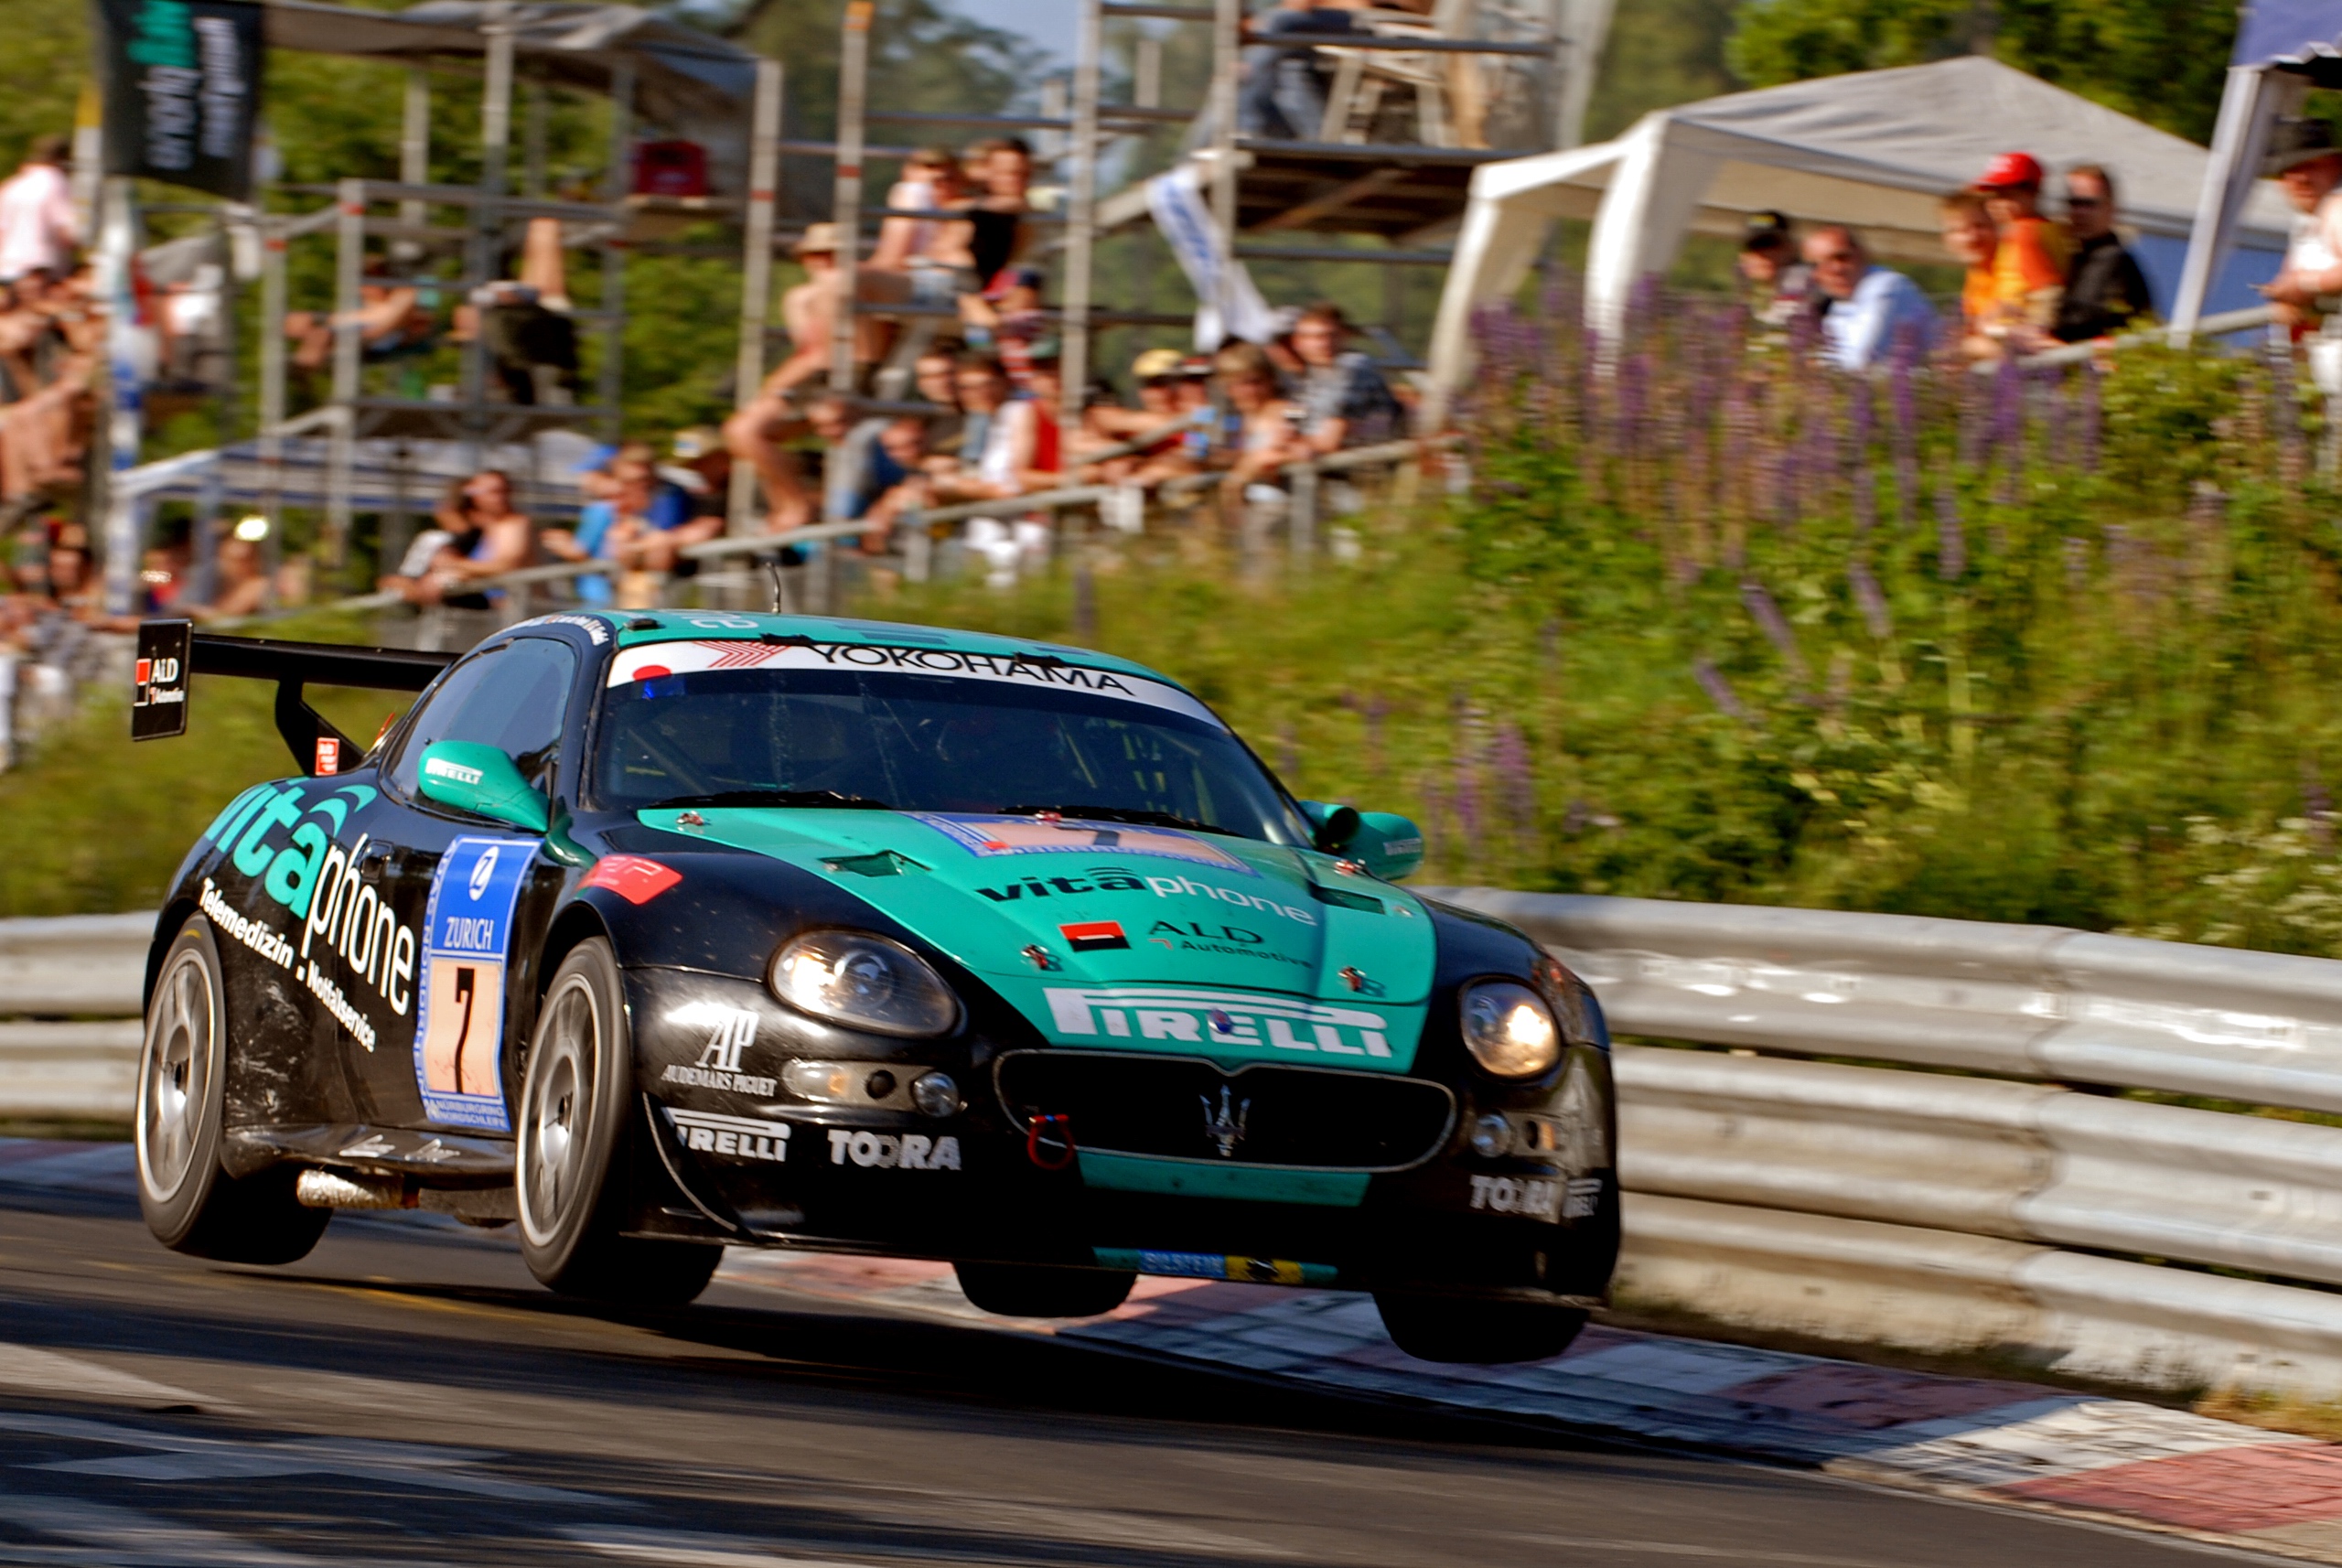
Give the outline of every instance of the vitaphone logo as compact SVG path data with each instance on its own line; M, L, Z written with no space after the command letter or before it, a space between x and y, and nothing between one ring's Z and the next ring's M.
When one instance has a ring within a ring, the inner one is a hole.
M975 890L993 902L1001 903L1095 892L1149 891L1157 897L1200 897L1273 915L1314 928L1318 922L1311 911L1262 896L1219 886L1187 876L1151 875L1143 878L1119 867L1090 868L1081 876L1026 877L1003 887L979 887Z
M378 792L365 785L338 786L305 803L304 786L258 785L231 803L206 835L240 874L256 880L262 892L304 923L298 955L304 964L303 978L346 1026L356 1012L310 961L315 947L339 953L350 978L365 980L400 1017L412 1004L417 946L414 929L402 925L357 869L367 834L345 850L335 842L352 811L370 804ZM272 840L277 828L290 828L289 842L281 845Z

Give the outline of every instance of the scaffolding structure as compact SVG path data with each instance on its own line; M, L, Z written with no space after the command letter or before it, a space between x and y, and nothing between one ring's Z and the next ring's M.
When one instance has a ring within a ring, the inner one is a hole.
M778 327L770 320L775 250L802 231L778 213L784 154L830 159L841 276L853 281L873 227L891 217L936 218L865 200L865 167L908 158L913 147L872 143L872 125L1046 134L1062 150L1063 209L1024 215L1056 252L1065 428L1076 423L1101 334L1120 328L1191 328L1191 314L1124 307L1100 299L1094 278L1100 240L1148 218L1145 175L1110 193L1100 188L1105 156L1117 142L1176 125L1188 134L1174 166L1192 167L1207 190L1221 278L1248 258L1405 267L1445 264L1445 234L1461 215L1472 170L1489 161L1575 144L1613 0L1438 0L1435 13L1359 11L1354 28L1250 47L1303 48L1336 63L1316 140L1284 140L1241 134L1237 112L1248 47L1241 1L1082 0L1070 75L1045 83L1039 113L958 113L875 108L868 102L873 0L846 0L835 141L785 138L783 67L710 38L706 48L754 80L739 133L738 195L643 199L630 190L638 83L623 60L590 81L570 62L565 84L608 93L612 121L598 200L560 201L546 196L542 86L532 93L517 190L511 175L520 7L489 2L471 23L436 25L438 53L476 53L481 71L481 175L472 186L430 182L430 87L423 64L408 65L397 180L341 179L313 211L262 216L259 489L273 564L285 504L322 504L321 567L345 565L357 508L385 512L384 556L403 542L411 493L395 456L402 443L460 443L476 454L536 448L532 436L554 429L619 435L627 256L670 249L682 226L716 220L737 234L742 273L735 379L740 406L758 394ZM496 398L480 333L465 342L454 395L411 395L373 384L358 315L366 286L409 286L458 298L497 277L516 226L541 218L564 224L564 244L598 255L600 299L569 318L596 343L593 387L572 402L523 403ZM289 414L288 247L328 234L335 252L328 391L317 408ZM1160 34L1134 40L1131 103L1105 101L1107 23L1157 21L1211 29L1211 73L1201 104L1162 103ZM833 314L829 386L853 398L856 314L957 319L951 305L861 306L846 285ZM737 464L728 500L733 535L763 534L753 472ZM823 552L804 596L822 608L835 597L834 555ZM314 462L322 439L323 470L312 482L288 483L286 464ZM288 0L303 15L400 20ZM928 411L896 398L857 401L866 413ZM1284 234L1316 234L1379 243L1277 244ZM370 242L394 260L390 271L368 271ZM433 252L461 260L453 272L420 264Z
M1463 212L1472 171L1489 161L1577 145L1614 0L1438 0L1434 13L1361 10L1349 32L1292 34L1251 47L1309 50L1338 61L1314 140L1283 139L1241 134L1239 102L1248 45L1242 0L1200 5L1155 0L1081 0L1069 93L1054 80L1037 115L958 114L870 108L867 81L873 0L849 0L844 9L836 144L790 144L788 150L835 157L833 212L843 275L853 278L866 220L895 214L864 205L865 165L907 157L912 149L868 143L872 123L1063 134L1066 188L1058 321L1062 349L1063 423L1077 421L1099 331L1117 326L1189 326L1193 317L1099 305L1093 278L1099 239L1147 219L1150 204L1144 177L1112 194L1098 189L1103 152L1117 139L1168 124L1189 127L1186 161L1207 181L1222 280L1233 278L1229 259L1371 264L1388 268L1446 264L1445 236ZM1131 74L1135 102L1104 102L1104 25L1111 20L1157 20L1211 28L1212 69L1205 103L1186 109L1160 104L1160 39L1141 39ZM843 395L854 391L855 290L846 287L833 322L831 387ZM1261 237L1300 231L1378 239L1380 245L1279 246ZM867 307L883 316L953 315L948 307ZM1392 141L1383 133L1413 113L1415 135Z
M639 85L635 65L619 53L602 81L570 82L607 92L612 113L598 200L568 202L546 196L543 82L532 81L519 189L513 182L514 102L521 16L519 6L489 4L474 25L437 21L424 45L436 53L477 53L482 68L480 179L467 186L430 182L430 83L424 65L406 68L397 180L340 179L328 204L305 213L263 215L258 451L271 550L281 538L281 513L292 492L323 502L321 565L331 572L345 565L360 489L352 469L358 452L412 443L459 443L474 453L534 449L541 431L592 431L607 442L618 439L627 307L624 262L628 255L682 249L668 238L686 225L716 220L740 232L744 278L737 376L748 392L761 377L771 264L783 76L781 67L710 38L705 52L753 78L745 131L747 190L738 197L656 197L632 190ZM496 396L484 330L475 329L461 345L457 382L420 395L371 383L360 315L365 288L409 288L459 302L506 274L502 263L521 227L540 219L561 223L563 252L588 251L598 259L599 300L590 307L575 301L565 314L595 365L591 387L528 402ZM288 247L306 237L330 234L334 251L329 387L317 407L289 415ZM324 434L324 474L315 484L288 484L285 459L308 454L296 438ZM396 485L384 545L398 543L410 508ZM390 270L368 270L370 242L391 259ZM452 270L425 265L432 252L460 258ZM401 20L354 14L367 25ZM534 486L546 475L517 476Z

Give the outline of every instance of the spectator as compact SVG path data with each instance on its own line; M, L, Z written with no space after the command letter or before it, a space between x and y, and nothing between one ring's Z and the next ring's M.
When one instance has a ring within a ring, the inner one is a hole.
M1088 428L1106 445L1121 444L1155 434L1155 438L1136 451L1097 464L1099 478L1110 483L1152 486L1163 479L1197 471L1197 464L1183 451L1185 428L1171 428L1168 434L1155 435L1168 427L1184 425L1190 417L1179 396L1184 381L1181 355L1175 349L1160 348L1143 351L1132 364L1132 375L1138 391L1139 406L1134 409L1103 406L1088 411Z
M1007 499L1023 493L1022 477L1032 468L1037 432L1037 407L1030 398L1011 398L1007 373L996 357L975 352L962 359L958 375L961 402L968 413L972 446L981 430L981 446L973 446L973 461L935 485L936 499L941 502ZM1001 589L1013 585L1022 564L1046 556L1049 533L1046 521L1032 518L978 517L970 519L963 540L969 549L988 562L987 585Z
M872 524L858 539L858 550L866 556L885 553L894 527L905 511L923 506L931 488L927 469L926 423L916 416L900 416L886 422L878 433L872 456L871 473L874 483L885 486L853 515Z
M2040 164L2027 154L2013 152L1998 156L1976 184L1995 223L1996 240L1993 263L1994 288L1992 312L1984 323L1984 335L2003 340L2008 352L2032 351L2047 346L2063 296L2071 247L2063 231L2037 210L2043 175Z
M1768 210L1752 214L1747 218L1736 268L1748 287L1751 313L1757 324L1778 334L1788 328L1797 316L1813 306L1815 291L1811 268L1799 260L1792 225L1783 213Z
M831 364L837 228L833 222L809 225L793 252L808 272L807 280L787 290L782 298L782 317L791 342L791 353L771 372L756 396L725 420L723 429L725 444L734 457L749 463L757 473L768 508L770 529L782 532L813 521L813 503L786 444L806 430L806 423L790 403L790 392L824 374Z
M694 575L697 564L681 555L682 548L714 538L722 532L725 521L722 512L696 514L689 492L658 473L653 448L648 443L631 442L621 447L611 461L609 474L616 487L621 521L632 526L622 528L610 557L623 567L659 574Z
M937 411L925 416L922 446L929 456L960 456L966 431L966 418L960 403L955 376L958 355L963 351L957 344L938 341L919 354L914 363L914 384L919 395Z
M1238 130L1243 134L1304 141L1319 140L1326 112L1326 95L1315 48L1254 41L1245 48L1244 75L1239 92ZM1354 30L1351 12L1363 6L1337 0L1322 5L1316 0L1280 0L1273 8L1249 21L1244 29L1248 40L1277 39L1298 35L1345 35Z
M1972 190L1961 190L1944 197L1939 203L1940 233L1945 249L1966 268L1961 297L1961 346L1967 357L1979 360L1997 358L2001 352L2001 339L1987 335L1983 328L1993 316L1996 285L1993 264L1998 232L1983 197Z
M1864 243L1850 229L1834 225L1815 231L1805 242L1804 254L1828 303L1822 320L1824 358L1842 370L1864 371L1899 351L1923 352L1930 346L1936 327L1935 312L1913 283L1905 275L1873 264Z
M75 251L82 240L64 166L67 162L68 137L54 133L35 136L16 173L0 187L0 282L12 284L32 274L60 280L73 270Z
M1296 391L1303 413L1299 432L1312 450L1323 456L1348 446L1372 445L1396 438L1404 430L1404 413L1379 370L1366 353L1343 348L1352 330L1339 306L1320 300L1303 310L1292 332L1292 346L1305 367Z
M921 306L954 306L962 295L976 291L980 285L970 277L973 259L964 255L966 224L951 225L941 220L946 210L964 204L969 199L959 160L946 149L923 147L906 161L899 179L889 191L886 203L891 209L937 212L937 218L888 217L882 222L868 266L876 271L901 273L908 278L903 298ZM949 229L962 230L958 251L944 244Z
M1058 420L1063 400L1060 344L1052 337L1031 344L1024 401L1030 403L1031 445L1024 456L1018 479L1026 490L1051 489L1062 482L1063 456L1066 441Z
M2260 291L2271 301L2278 319L2300 335L2319 325L2342 295L2342 202L2334 194L2342 182L2342 148L2337 148L2330 125L2320 120L2287 120L2274 127L2261 173L2279 180L2296 213L2284 263L2277 277Z
M174 606L175 613L200 622L256 615L265 606L268 581L258 542L231 534L219 542L215 562L214 589L207 603L180 603Z
M2101 166L2082 165L2067 171L2068 227L2076 248L2051 336L2068 344L2114 335L2151 322L2154 314L2147 282L2136 260L2114 231L2117 200L2111 176Z
M360 287L360 307L344 317L323 312L290 311L284 317L284 335L295 345L289 360L295 369L313 373L330 363L337 324L354 324L358 329L362 361L376 362L401 355L424 352L435 345L437 335L434 314L424 303L420 287L381 281L389 277L389 265L381 257L369 258Z
M962 210L964 221L951 225L957 235L938 237L937 249L947 259L964 252L971 289L960 297L962 320L972 329L995 330L1001 323L991 292L1001 274L1022 257L1028 246L1032 150L1020 138L1004 138L979 143L970 149L969 162L981 171L980 195Z
M466 585L531 564L535 550L534 527L530 518L515 507L510 478L500 470L487 469L465 481L462 493L474 532L467 546L456 537L437 552L412 596L417 603L457 608L492 607L505 597L503 589L474 590Z
M1257 345L1239 342L1223 347L1214 358L1223 394L1241 429L1238 448L1221 486L1223 520L1231 531L1240 529L1244 509L1279 507L1285 499L1276 473L1285 464L1315 456L1313 448L1299 431L1305 411L1280 394L1273 363Z

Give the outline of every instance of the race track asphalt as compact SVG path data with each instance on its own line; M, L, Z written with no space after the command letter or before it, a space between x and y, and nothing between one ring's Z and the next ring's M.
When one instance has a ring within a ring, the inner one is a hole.
M1425 1565L1653 1568L1706 1563L1832 1568L2125 1568L2272 1559L1704 1456L1588 1444L1473 1419L1443 1420L1033 1337L889 1316L723 1281L682 1312L614 1313L559 1300L532 1284L510 1238L395 1217L339 1216L308 1261L279 1271L220 1266L167 1253L120 1194L0 1189L0 1563L200 1565L637 1563L779 1568L843 1564Z

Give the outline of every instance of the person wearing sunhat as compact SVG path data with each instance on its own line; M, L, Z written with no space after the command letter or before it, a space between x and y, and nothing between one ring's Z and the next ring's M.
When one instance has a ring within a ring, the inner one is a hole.
M2296 213L2284 263L2277 277L2261 288L2280 320L2299 333L2317 326L2342 296L2342 200L2336 194L2342 182L2342 147L2337 147L2331 126L2321 119L2281 119L2273 127L2261 173L2279 181Z
M1097 406L1085 411L1085 431L1105 445L1123 444L1166 428L1170 431L1135 451L1101 463L1096 471L1105 482L1149 485L1166 478L1196 471L1196 465L1182 453L1182 421L1188 417L1180 405L1183 358L1176 349L1156 348L1142 351L1131 364L1131 376L1138 391L1139 407Z
M1791 220L1780 211L1766 210L1748 215L1735 267L1748 287L1751 313L1762 327L1778 329L1786 328L1800 311L1810 308L1815 289L1812 269L1799 259L1798 246Z
M1996 242L1992 263L1993 287L1991 309L1981 325L1986 336L2002 340L2011 352L2028 352L2053 345L2049 333L2061 306L2072 248L2064 230L2038 211L2045 173L2037 159L2019 151L1997 156L1975 184L1995 224Z
M803 415L792 403L792 395L827 375L832 361L840 230L833 222L810 224L790 252L805 269L807 279L784 292L780 310L792 351L766 379L757 394L725 421L723 442L735 458L750 464L757 474L774 529L800 527L813 521L814 499L783 444L805 430Z

